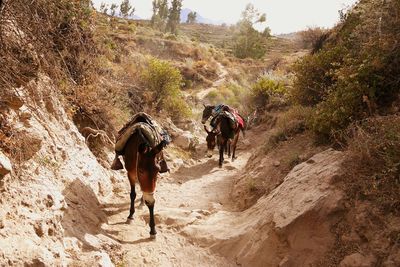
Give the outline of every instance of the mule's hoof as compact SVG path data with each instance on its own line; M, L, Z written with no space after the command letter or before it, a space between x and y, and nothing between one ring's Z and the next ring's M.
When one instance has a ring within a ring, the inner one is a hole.
M133 224L134 223L134 219L132 218L127 218L126 223L127 224Z
M150 239L151 239L155 240L156 238L156 234L150 234Z

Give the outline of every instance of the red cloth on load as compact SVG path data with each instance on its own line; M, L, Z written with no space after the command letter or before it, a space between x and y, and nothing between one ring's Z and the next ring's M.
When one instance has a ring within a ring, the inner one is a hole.
M241 117L236 109L231 108L230 111L235 117L236 120L240 128L244 128L244 121L242 117Z

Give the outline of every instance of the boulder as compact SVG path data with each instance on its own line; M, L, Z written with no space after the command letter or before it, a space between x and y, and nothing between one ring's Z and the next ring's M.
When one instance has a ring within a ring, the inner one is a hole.
M184 149L190 149L191 147L192 142L193 144L194 137L189 131L185 131L183 132L173 140L173 143L178 146Z

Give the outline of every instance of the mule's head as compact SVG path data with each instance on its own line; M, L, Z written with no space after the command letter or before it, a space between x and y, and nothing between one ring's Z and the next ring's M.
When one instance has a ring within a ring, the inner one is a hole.
M212 110L216 107L215 106L209 105L204 105L203 103L204 109L202 115L202 124L205 124L208 119L212 114Z
M214 149L217 143L216 138L219 133L218 130L214 129L210 131L211 130L208 130L207 126L204 125L204 128L207 133L206 141L207 143L207 155L210 159L212 156L212 152Z

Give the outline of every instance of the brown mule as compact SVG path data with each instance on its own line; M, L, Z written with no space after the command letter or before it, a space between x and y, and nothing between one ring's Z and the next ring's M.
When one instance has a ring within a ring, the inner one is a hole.
M128 173L128 177L131 187L130 200L131 200L128 220L132 220L135 210L134 202L136 197L135 186L136 182L138 179L141 190L143 193L143 200L148 208L150 215L150 219L149 224L151 237L155 237L156 233L154 215L154 207L155 203L154 194L156 186L157 177L160 170L159 159L162 158L162 150L165 146L167 144L163 141L153 148L149 147L146 140L140 132L140 129L129 138L126 144L123 159L124 157L125 167Z
M123 168L118 156L122 154L125 164L125 168L127 171L131 189L130 198L131 200L128 221L133 220L133 216L135 212L134 202L136 197L135 186L137 180L143 193L142 201L146 204L149 209L150 217L150 235L154 238L156 234L154 216L154 206L155 202L154 195L158 173L165 172L169 170L164 159L162 151L169 141L169 136L151 116L145 113L141 112L133 116L133 118L119 131L115 146L116 157L111 167L115 171Z

